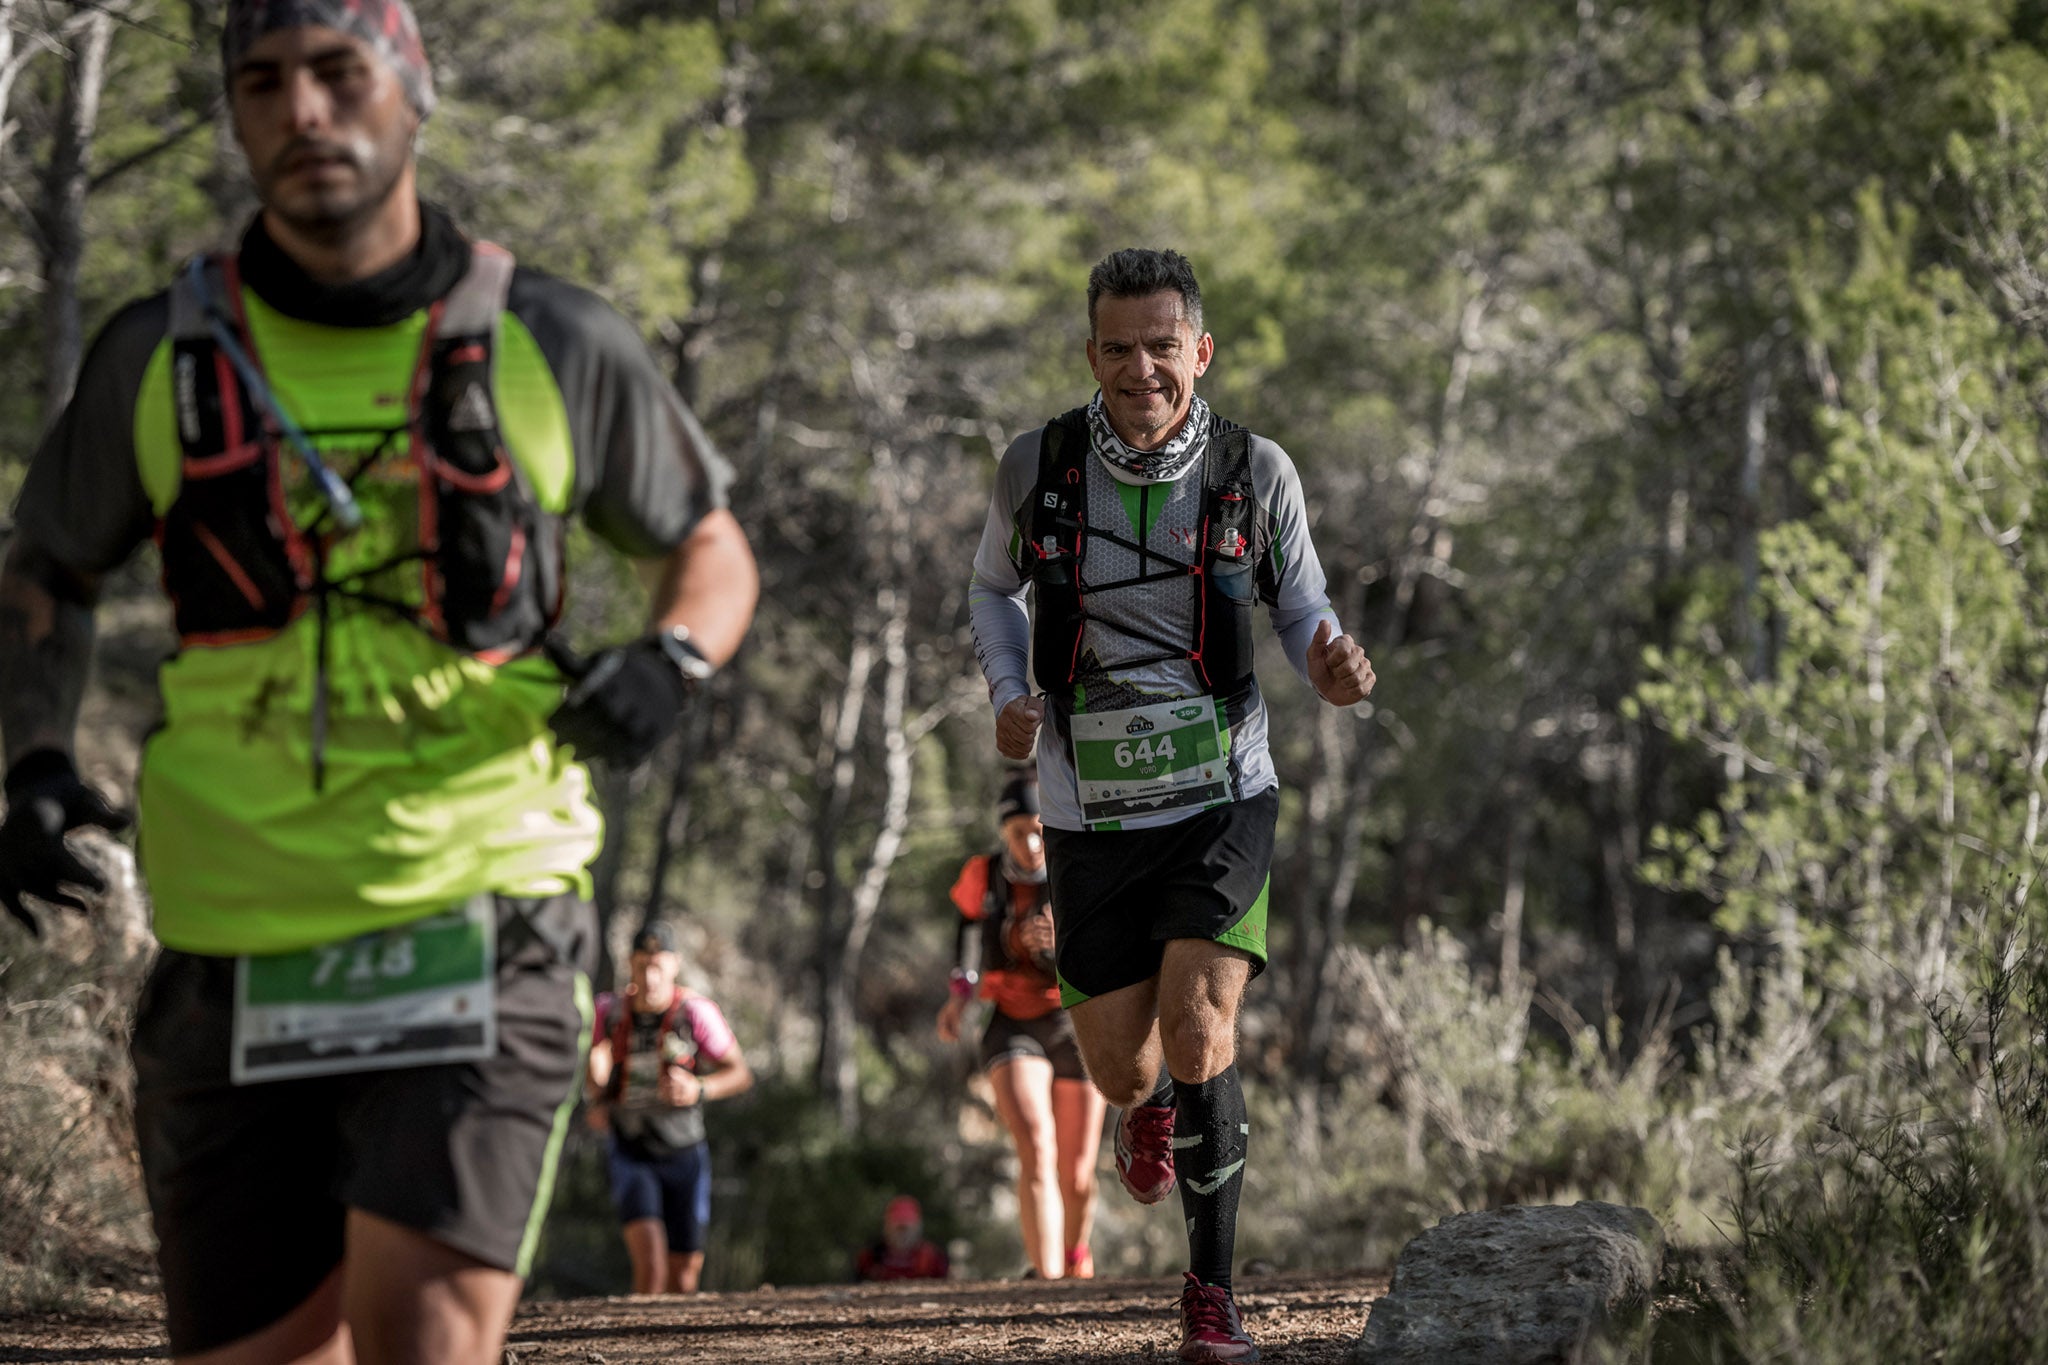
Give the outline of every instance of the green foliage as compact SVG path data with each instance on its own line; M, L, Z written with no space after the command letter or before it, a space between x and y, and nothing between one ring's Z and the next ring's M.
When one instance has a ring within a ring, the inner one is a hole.
M2048 1195L2048 966L2035 913L2007 908L1993 913L1967 946L1959 990L1933 1000L1898 1032L1923 1044L1888 1058L1851 1104L1830 1113L1790 1157L1748 1149L1732 1214L1745 1265L1739 1284L1722 1290L1733 1324L1733 1358L1759 1362L1795 1358L1826 1364L1904 1359L1991 1363L2038 1358L2048 1349L2048 1239L2040 1214Z
M1911 267L1911 216L1889 217L1875 189L1864 195L1862 249L1835 285L1816 285L1806 304L1811 351L1831 398L1817 416L1825 444L1803 474L1814 512L1760 537L1761 589L1775 627L1778 667L1754 680L1711 630L1708 602L1694 609L1690 644L1650 660L1655 675L1640 696L1679 736L1701 740L1724 760L1728 780L1713 811L1663 835L1652 873L1676 888L1712 895L1731 933L1775 928L1787 906L1797 906L1808 936L1836 945L1826 955L1860 975L1874 955L1930 986L1913 946L1953 919L1959 882L2018 871L2002 858L2030 859L2039 823L2023 796L2039 782L2038 763L2012 737L2032 734L2040 695L2038 570L2019 549L2030 536L2039 424L2028 394L2039 347L2016 338L1957 273Z

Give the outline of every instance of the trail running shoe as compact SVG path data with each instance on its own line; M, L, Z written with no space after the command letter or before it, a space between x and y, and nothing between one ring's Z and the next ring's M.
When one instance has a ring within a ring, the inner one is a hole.
M1178 1358L1184 1362L1253 1362L1259 1359L1258 1349L1246 1333L1229 1289L1202 1284L1192 1272L1187 1272L1179 1307L1183 1336Z
M1137 1105L1123 1111L1114 1132L1114 1160L1121 1184L1139 1204L1158 1204L1173 1190L1175 1182L1172 1148L1174 1108L1163 1105Z
M1065 1271L1067 1278L1079 1278L1086 1279L1095 1277L1095 1266L1090 1247L1084 1243L1075 1247L1067 1249L1065 1256L1066 1266Z

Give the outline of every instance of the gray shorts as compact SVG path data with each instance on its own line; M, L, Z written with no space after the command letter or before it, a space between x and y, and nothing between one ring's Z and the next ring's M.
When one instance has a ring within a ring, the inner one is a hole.
M227 1345L274 1323L307 1298L342 1260L347 1210L356 1208L417 1231L491 1266L524 1274L551 1191L553 1169L577 1092L590 1025L583 962L595 940L595 916L587 904L568 896L543 901L499 899L498 1052L488 1060L235 1086L228 1080L235 960L164 950L144 989L133 1032L138 1142L157 1238L171 1350L181 1357Z

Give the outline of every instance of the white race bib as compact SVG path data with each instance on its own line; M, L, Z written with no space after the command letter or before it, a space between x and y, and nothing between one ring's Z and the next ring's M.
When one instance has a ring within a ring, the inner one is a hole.
M1201 696L1118 711L1076 714L1071 717L1072 746L1083 820L1092 829L1129 818L1176 809L1210 807L1230 800L1226 755L1213 698Z
M495 972L496 899L486 893L455 910L387 930L295 952L237 958L230 1077L237 1085L308 1076L338 1074L487 1058L496 1052Z

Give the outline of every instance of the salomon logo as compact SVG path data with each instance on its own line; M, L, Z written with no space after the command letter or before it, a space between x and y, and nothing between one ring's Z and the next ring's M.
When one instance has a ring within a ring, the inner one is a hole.
M491 430L495 424L492 406L482 384L472 382L454 406L448 419L448 430L458 432L478 432Z
M1143 716L1135 716L1126 727L1127 734L1134 735L1139 735L1152 732L1156 728L1153 723Z
M1060 504L1059 495L1055 492L1048 492L1043 495L1043 505L1048 508L1057 509Z

